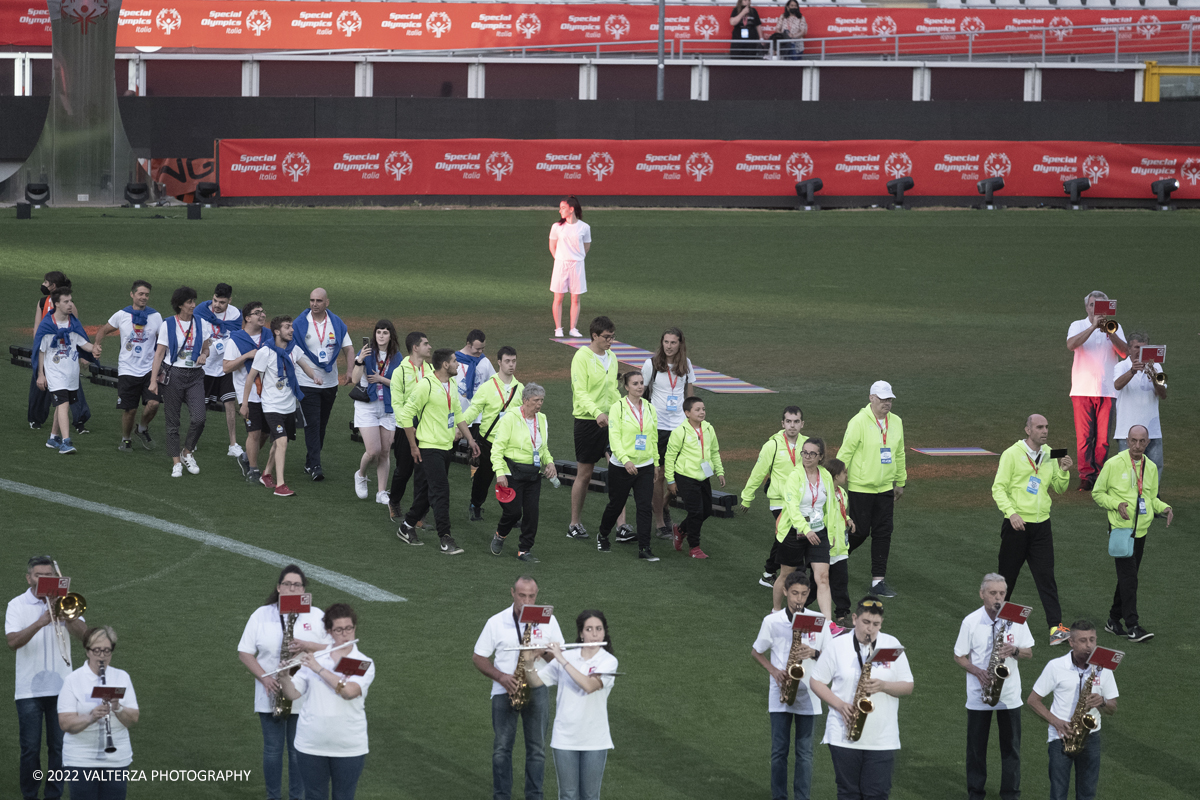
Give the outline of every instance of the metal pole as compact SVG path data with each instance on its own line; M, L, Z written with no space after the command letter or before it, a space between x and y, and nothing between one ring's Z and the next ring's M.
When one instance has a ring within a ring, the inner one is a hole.
M1114 63L1119 62L1119 28L1114 27Z
M658 0L658 29L656 87L656 99L662 102L665 98L665 65L664 61L665 29L665 0Z
M1041 40L1042 48L1042 61L1045 62L1046 58L1047 31L1047 29L1043 27L1042 32Z

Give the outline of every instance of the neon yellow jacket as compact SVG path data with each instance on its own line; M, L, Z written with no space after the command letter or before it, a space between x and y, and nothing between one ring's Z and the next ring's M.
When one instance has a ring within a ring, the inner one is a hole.
M491 460L493 468L497 475L510 475L511 471L505 459L510 459L515 463L533 465L533 443L529 427L518 406L501 418L493 432ZM542 469L554 461L547 444L547 421L544 413L537 412L538 434L538 449L540 454Z
M825 519L830 545L830 558L849 554L849 548L847 532L848 528L847 520L849 507L848 498L842 488L834 483L835 498L832 504L833 512ZM846 511L843 516L843 507Z
M571 378L573 405L573 416L577 419L585 419L596 420L601 413L606 413L613 403L620 399L618 388L619 363L616 354L608 351L609 364L606 371L596 354L587 346L578 349L573 358L571 366Z
M408 397L418 384L425 376L433 374L433 368L423 361L418 367L414 367L409 357L405 357L399 366L394 370L390 385L391 405L399 427L408 427L412 425L412 417L402 418L402 412Z
M633 411L627 398L616 401L608 410L609 426L609 443L613 456L624 464L632 461L635 465L640 464L651 458L654 466L658 467L658 441L657 414L652 404L644 398L641 405L642 420L640 426L637 416ZM645 447L642 451L635 450L636 436L645 434Z
M479 429L480 435L485 437L490 428L493 436L485 438L492 439L496 429L492 427L506 402L508 403L506 413L514 411L522 404L523 384L514 377L507 388L496 375L478 388L470 405L463 412L463 420L469 420L478 415L482 415Z
M410 420L414 417L420 418L415 432L421 448L451 450L454 446L455 426L464 420L455 378L449 378L449 399L447 399L446 389L431 371L409 394L399 419ZM449 413L454 413L454 425L449 424ZM411 423L403 427L412 427Z
M1036 495L1027 491L1030 479L1035 473L1028 456L1025 443L1022 439L1002 453L992 491L993 498L1004 516L1008 517L1017 512L1025 522L1042 522L1049 518L1051 504L1050 489L1060 494L1066 491L1070 480L1069 472L1059 469L1057 465L1049 456L1050 449L1048 445L1042 445L1043 458L1036 475L1041 479Z
M802 536L807 534L811 529L809 522L805 520L800 510L803 497L807 490L807 476L803 467L799 467L790 474L785 484L783 508L778 519L776 529L776 539L781 542L792 527ZM828 528L835 515L840 518L840 511L833 489L834 485L831 474L823 467L817 467L825 492L825 501L822 506L822 515L824 519L824 528Z
M1169 506L1158 498L1159 479L1157 465L1144 456L1136 470L1141 472L1141 464L1144 464L1142 496L1145 500L1147 514L1136 515L1138 504L1137 477L1130 453L1126 450L1110 458L1103 466L1093 488L1092 496L1097 505L1107 510L1110 528L1135 528L1135 538L1143 538L1148 531L1155 515L1165 512ZM1122 519L1117 509L1122 502L1128 503L1129 519Z
M904 435L902 419L889 412L886 418L886 442L869 404L850 420L837 455L848 466L848 487L850 491L879 494L893 489L893 484L903 488L907 479ZM881 448L886 447L891 449L892 463L887 465L881 463Z
M666 483L673 483L677 473L698 481L706 480L702 467L702 461L710 461L715 476L723 476L724 472L720 456L718 439L712 426L706 421L701 421L701 432L703 436L703 453L701 449L700 438L690 422L686 421L672 432L667 443L664 468Z
M785 432L780 430L767 440L760 450L758 457L741 495L740 501L742 506L749 508L758 489L766 479L771 480L765 492L770 506L782 506L786 480L799 464L799 451L808 437L799 433L795 447L790 450L787 444ZM793 452L797 461L793 463L792 456Z

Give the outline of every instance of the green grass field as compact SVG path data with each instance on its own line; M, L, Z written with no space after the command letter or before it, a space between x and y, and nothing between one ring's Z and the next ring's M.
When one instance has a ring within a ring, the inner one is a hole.
M1199 217L1193 212L918 212L584 211L594 235L582 324L601 312L615 319L619 340L652 350L667 325L683 327L694 363L779 391L779 395L702 395L720 438L730 487L739 492L762 442L777 429L783 405L803 406L807 432L836 444L876 378L891 380L910 446L982 446L997 452L1019 438L1028 412L1047 414L1053 446L1074 446L1065 333L1092 288L1118 299L1125 329L1145 328L1169 349L1170 396L1162 411L1168 465L1162 495L1177 511L1173 527L1155 524L1142 572L1140 611L1155 640L1129 645L1101 632L1101 643L1130 652L1119 672L1120 711L1105 721L1100 797L1192 798L1199 783L1189 681L1200 630L1187 589L1200 553L1196 532L1199 429L1191 420L1196 397ZM244 482L225 450L223 419L211 413L199 451L200 475L171 480L159 414L156 452L119 453L115 390L84 384L94 416L74 458L60 458L24 422L30 372L5 364L0 414L7 421L0 477L156 517L296 557L404 596L407 603L365 603L321 583L311 586L317 606L348 600L359 610L361 646L379 669L367 703L371 744L359 798L487 798L491 791L489 682L470 665L471 648L487 617L506 606L520 562L486 552L498 508L490 501L483 525L466 522L467 468L451 468L453 526L464 556L399 544L381 506L355 499L352 477L362 451L347 435L352 403L343 394L333 412L320 485L291 478L297 497L284 501ZM0 216L0 305L5 343L26 343L42 273L59 268L72 278L83 323L96 326L125 304L135 277L155 284L151 304L169 314L169 292L184 283L206 295L219 280L233 284L235 304L261 299L270 315L301 312L312 287L323 286L357 342L380 316L428 334L436 347L459 347L471 327L487 331L489 355L505 343L519 351L518 376L546 385L551 451L572 459L568 348L550 341L547 234L554 210L206 210L198 223L173 210L39 211L30 223ZM691 561L658 542L659 564L638 563L632 544L603 556L589 543L565 539L569 493L545 487L535 573L565 630L583 607L604 609L623 672L609 701L614 742L603 786L606 798L751 798L768 796L767 676L748 653L771 597L756 583L772 530L762 495L749 516L705 525L706 562ZM252 710L252 681L234 652L245 621L274 585L276 567L152 529L6 492L0 562L7 600L24 590L24 559L49 550L87 598L89 622L113 624L122 638L115 665L131 672L143 713L132 737L137 769L253 769L248 784L131 784L130 798L262 798L261 734ZM978 578L996 567L1000 516L990 497L994 458L930 458L909 452L909 487L898 508L888 581L898 590L883 627L908 646L917 691L904 700L893 798L951 798L964 794L964 675L951 658L960 619L978 606ZM1065 616L1104 622L1115 581L1104 514L1073 484L1054 504L1058 578ZM1030 798L1047 795L1045 725L1024 713L1023 788ZM1036 655L1021 668L1025 694L1050 656L1039 603L1026 571L1014 599L1035 606ZM17 794L17 724L11 705L0 724L0 797ZM833 773L826 747L816 747L813 797L833 797ZM852 594L866 590L866 550L851 557ZM584 520L594 535L605 498L592 494ZM12 657L0 658L0 686L12 686ZM297 476L304 449L290 447L290 475ZM994 751L989 786L998 797L999 761ZM556 796L554 769L547 766L546 793Z

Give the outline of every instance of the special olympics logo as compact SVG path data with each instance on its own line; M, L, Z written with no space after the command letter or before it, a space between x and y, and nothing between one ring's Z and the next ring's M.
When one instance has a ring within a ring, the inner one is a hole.
M261 36L263 33L271 28L272 20L270 15L266 10L254 9L249 12L246 18L246 26L257 36Z
M1106 158L1102 155L1090 155L1082 161L1081 169L1084 175L1094 184L1103 178L1108 176L1110 172L1110 168Z
M1200 159L1196 158L1188 158L1183 165L1181 169L1181 177L1187 180L1192 186L1196 186L1200 181Z
M513 172L514 166L514 162L508 151L493 151L489 155L485 163L485 171L494 177L497 182L501 181L503 177Z
M699 182L712 173L714 169L714 162L710 155L706 152L693 152L689 156L685 163L685 171Z
M343 32L348 37L362 28L362 19L359 13L353 10L343 10L338 16L336 22L337 29Z
M311 163L307 156L304 152L289 152L282 161L281 168L284 174L291 178L294 182L298 182L301 177L308 174L311 170Z
M1009 175L1012 169L1012 165L1010 160L1006 153L990 153L986 159L983 166L984 172L988 177L1004 177Z
M1159 18L1155 15L1142 15L1138 20L1136 27L1137 33L1148 39L1149 39L1161 32L1161 26Z
M1068 17L1064 17L1055 16L1050 20L1049 28L1052 36L1060 43L1064 41L1072 32L1073 21Z
M434 34L436 38L440 38L445 33L449 32L452 26L451 18L446 12L438 11L434 11L429 14L425 22L425 27Z
M398 183L403 176L412 172L413 166L413 162L409 154L405 151L391 151L384 162L384 169L386 173L391 175Z
M884 164L884 170L887 175L894 179L903 176L911 174L913 166L912 160L907 153L899 152L894 152L889 155Z
M893 18L885 15L886 16L877 16L873 21L871 27L872 34L878 36L882 39L897 33L897 24Z
M542 26L539 18L536 13L524 13L517 17L515 25L516 30L524 35L528 39L539 32Z
M960 24L960 30L964 33L978 33L986 31L986 27L982 19L977 16L971 16L963 19Z
M180 29L182 22L182 18L178 11L173 8L164 8L158 12L155 21L155 25L164 32L165 35L169 35L175 30Z
M81 26L81 34L87 35L89 25L97 24L100 19L106 17L109 10L108 6L109 0L63 0L61 14Z
M814 171L814 163L812 158L807 152L799 153L793 152L789 157L785 164L785 171L797 181L802 181Z
M605 26L605 31L618 40L630 31L630 23L625 15L618 14L616 15L611 15L606 19Z
M719 32L719 24L714 15L701 15L696 20L694 24L694 29L697 35L701 36L706 40Z
M615 169L615 161L609 152L593 152L589 157L586 163L586 171L595 177L598 182L602 182L605 177L612 174Z

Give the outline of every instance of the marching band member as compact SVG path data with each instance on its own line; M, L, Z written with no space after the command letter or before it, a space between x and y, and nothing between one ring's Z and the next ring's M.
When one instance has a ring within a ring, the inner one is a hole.
M350 605L338 603L329 607L324 616L324 629L334 642L331 652L305 652L300 656L302 668L293 676L286 670L279 674L282 691L292 701L305 699L296 727L295 744L306 800L328 800L332 784L332 800L353 800L368 750L368 740L365 699L375 676L375 665L371 661L363 675L345 675L335 671L343 658L368 660L355 644L357 617Z
M889 797L897 750L900 746L898 723L898 698L913 693L913 678L906 655L902 652L895 661L871 662L874 653L883 648L900 648L897 638L881 632L884 605L876 597L868 596L859 601L853 617L854 627L850 634L836 637L821 655L810 681L810 689L830 706L823 742L828 744L835 772L838 800L876 800ZM875 705L868 714L859 739L851 742L847 734L856 717L855 706L860 692ZM862 673L868 664L872 670L865 681Z
M299 798L304 791L295 746L299 705L294 703L288 712L274 715L279 684L278 678L269 674L279 668L285 628L290 622L279 612L279 597L303 594L307 584L303 571L295 565L287 565L281 572L275 588L267 598L266 604L256 609L248 621L238 645L238 658L256 679L254 709L260 718L263 737L263 766L268 800L281 800L284 749L288 754L289 798ZM325 631L324 614L314 605L309 612L299 614L292 626L292 637L286 658L291 658L302 652L316 652L333 641Z
M764 617L757 637L752 647L752 656L770 675L768 706L772 737L771 766L771 786L772 800L788 800L787 779L789 741L794 720L795 724L794 746L796 759L793 787L793 800L808 800L810 793L813 748L812 741L815 717L822 714L820 701L811 690L808 682L821 652L827 648L831 640L828 625L823 626L820 633L802 633L797 655L806 672L792 704L785 705L780 686L787 680L786 669L790 662L794 642L793 617L798 614L816 617L821 616L804 608L812 587L806 573L797 571L788 574L784 582L787 606ZM762 654L770 650L770 661Z
M967 743L966 768L968 796L970 800L984 800L986 795L987 749L993 711L995 711L1000 738L1002 800L1017 800L1020 795L1021 687L1017 660L1031 658L1034 640L1026 623L1007 623L997 617L1006 600L1007 588L1004 578L996 572L984 576L980 589L983 605L963 619L954 649L954 659L966 672ZM982 691L989 688L995 679L990 670L997 636L1004 636L999 655L1008 670L996 705L988 705Z

